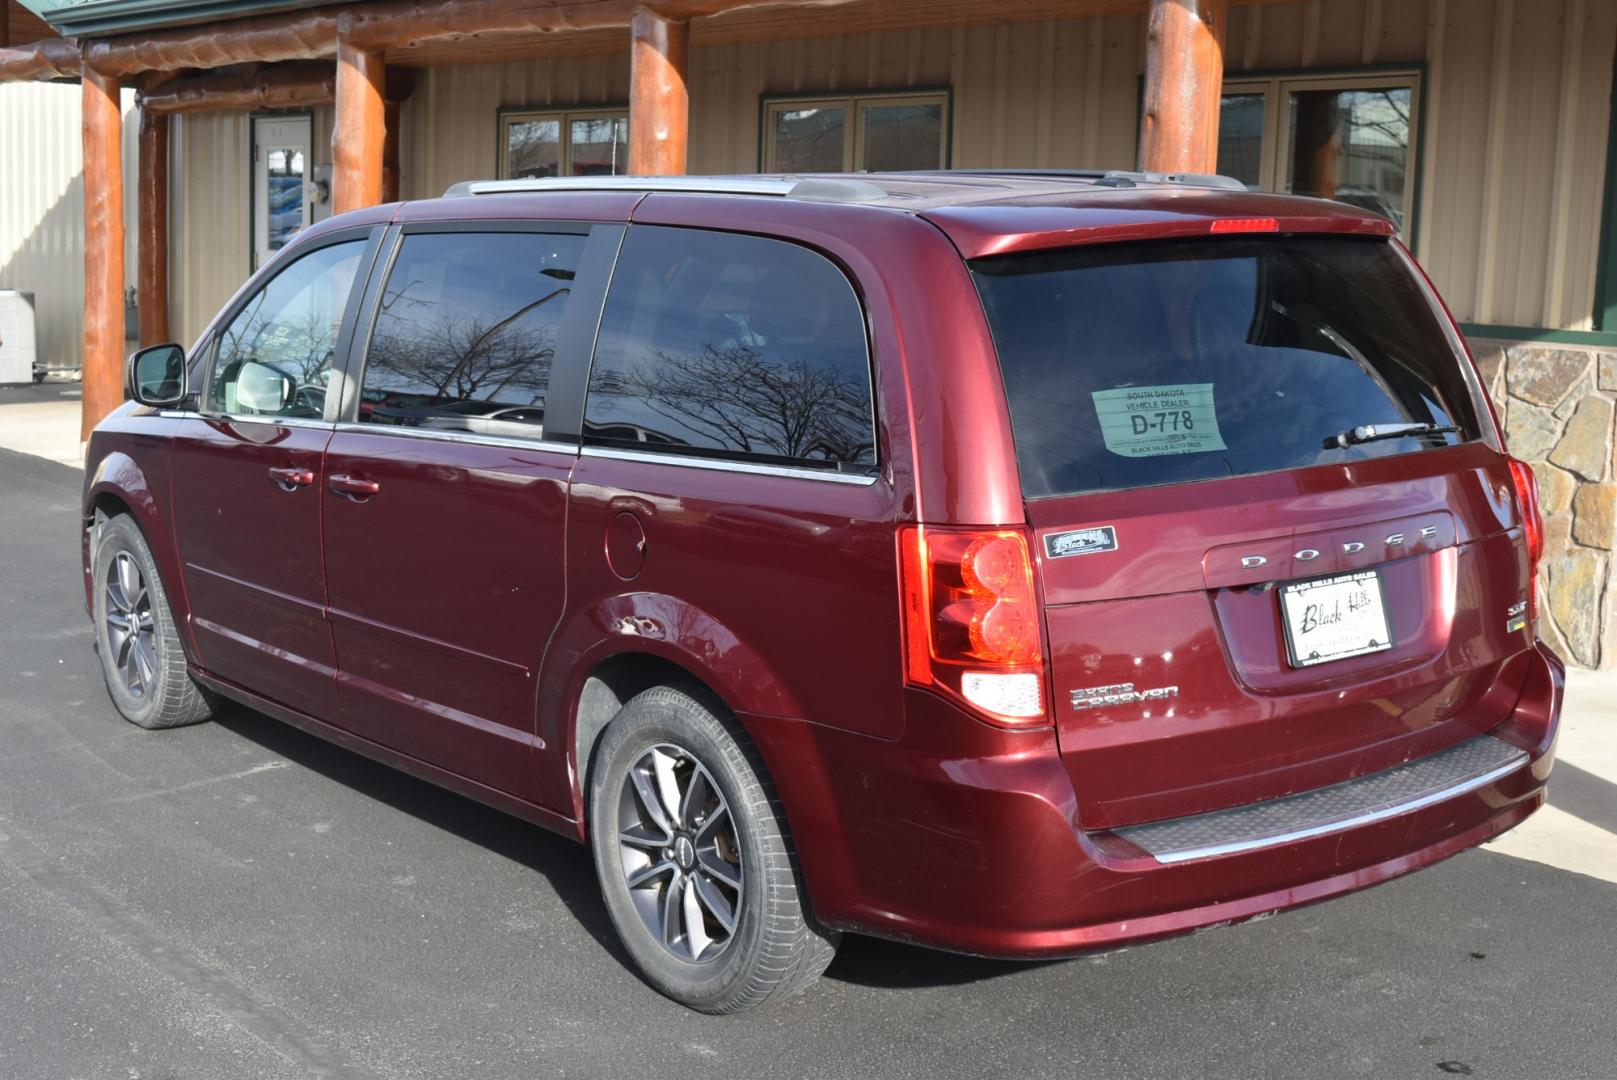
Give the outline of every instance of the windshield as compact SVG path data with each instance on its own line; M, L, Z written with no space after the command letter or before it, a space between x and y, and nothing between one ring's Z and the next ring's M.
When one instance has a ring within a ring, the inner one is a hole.
M1025 497L1032 498L1201 480L1402 454L1479 437L1476 409L1462 366L1432 307L1398 251L1382 238L1264 237L1102 245L974 261L972 269L994 337L1007 391ZM1456 429L1359 442L1336 438L1360 426L1400 424Z

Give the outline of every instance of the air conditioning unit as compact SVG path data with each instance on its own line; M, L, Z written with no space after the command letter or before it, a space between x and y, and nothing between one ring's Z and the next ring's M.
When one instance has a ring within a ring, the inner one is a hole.
M32 292L0 288L0 385L21 384L33 382L36 351L34 296Z

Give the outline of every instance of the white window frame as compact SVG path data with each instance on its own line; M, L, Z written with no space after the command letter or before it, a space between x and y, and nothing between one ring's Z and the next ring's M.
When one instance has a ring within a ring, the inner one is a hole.
M1329 75L1311 75L1305 72L1256 78L1233 76L1224 78L1221 95L1262 94L1264 98L1263 128L1258 188L1265 191L1278 192L1283 190L1286 164L1290 159L1289 94L1294 91L1329 90L1368 90L1392 88L1409 88L1411 102L1409 119L1408 164L1405 171L1403 198L1405 241L1411 239L1409 230L1417 214L1415 199L1419 186L1423 76L1421 70L1412 68L1369 71Z
M623 119L627 125L629 118L629 109L592 107L568 109L519 109L505 110L500 113L498 158L498 179L509 179L509 129L512 124L550 120L558 121L559 127L560 158L558 164L559 176L572 176L571 123L576 120L610 120ZM627 172L627 160L623 171Z
M780 113L817 108L842 108L852 121L844 124L843 172L865 171L865 115L868 108L907 104L918 105L936 105L940 107L940 133L937 168L947 168L951 141L950 94L945 90L876 92L846 95L804 96L765 98L763 115L761 165L764 172L780 172L774 139L775 119Z

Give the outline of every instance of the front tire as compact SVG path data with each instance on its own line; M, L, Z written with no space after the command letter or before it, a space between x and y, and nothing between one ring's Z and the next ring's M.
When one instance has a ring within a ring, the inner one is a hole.
M144 537L130 516L120 514L104 520L98 528L92 565L93 616L97 635L97 649L110 696L119 713L128 721L145 729L162 729L197 723L213 716L213 698L190 678L185 658L165 592Z
M613 924L644 977L659 992L700 1012L731 1013L790 996L818 978L833 957L839 936L816 926L806 909L794 865L788 831L774 791L744 730L721 719L719 708L682 689L655 686L625 703L600 739L590 777L590 834L596 869Z

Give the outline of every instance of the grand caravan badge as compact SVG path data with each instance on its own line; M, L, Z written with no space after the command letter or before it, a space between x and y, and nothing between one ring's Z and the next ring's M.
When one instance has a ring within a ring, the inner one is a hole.
M1045 535L1045 546L1048 557L1053 558L1090 554L1115 550L1118 546L1114 527L1108 525Z

